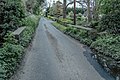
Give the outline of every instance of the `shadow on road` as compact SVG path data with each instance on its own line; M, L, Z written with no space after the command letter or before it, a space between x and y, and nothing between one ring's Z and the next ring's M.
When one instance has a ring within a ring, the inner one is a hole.
M103 70L103 67L98 63L96 59L92 58L92 53L91 55L92 52L89 47L85 46L83 47L86 51L83 52L85 57L86 57L89 62L96 70L101 76L107 80L115 80L115 78L111 75L108 73L107 74L107 70L106 72L104 68Z

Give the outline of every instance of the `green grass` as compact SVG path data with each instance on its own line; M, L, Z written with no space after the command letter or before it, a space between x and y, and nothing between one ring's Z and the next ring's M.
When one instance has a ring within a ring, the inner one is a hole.
M53 24L53 26L54 26L61 31L65 32L63 31L65 31L67 27L64 26L56 22L55 22L51 24Z

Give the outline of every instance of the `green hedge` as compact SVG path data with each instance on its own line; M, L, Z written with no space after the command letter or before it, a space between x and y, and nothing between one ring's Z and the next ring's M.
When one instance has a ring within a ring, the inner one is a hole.
M115 11L117 12L106 14L108 15L104 15L101 20L99 26L100 26L99 29L101 31L107 31L109 33L120 34L120 12L119 11Z
M99 63L106 67L110 68L109 72L113 74L115 76L119 75L120 73L120 62L119 64L120 60L120 36L118 35L105 35L107 36L102 36L98 38L95 42L92 43L91 47L94 52L97 56L97 61L98 59Z
M7 34L8 31L13 31L24 24L22 24L22 19L25 18L25 10L24 12L25 9L24 8L21 0L1 0L0 3L0 40L3 40L3 37ZM3 42L5 41L1 41Z
M118 35L119 36L111 35L105 35L107 36L98 37L100 38L96 39L96 41L92 43L91 47L95 49L96 51L97 49L97 54L102 54L109 57L113 58L115 60L120 60L120 36Z
M27 17L24 21L25 26L26 24L26 30L23 31L25 32L23 32L19 42L15 38L11 33L11 32L5 36L5 42L2 47L1 49L0 47L0 80L5 80L10 78L14 73L18 67L19 64L20 66L20 62L23 56L25 47L27 47L30 42L31 41L36 28L38 23L39 17L34 16L32 17Z
M24 31L22 36L20 40L20 44L25 47L27 46L32 39L32 37L34 33L38 23L39 19L40 16L34 16L32 17L28 17L23 20L25 21L23 21L26 26L26 29Z

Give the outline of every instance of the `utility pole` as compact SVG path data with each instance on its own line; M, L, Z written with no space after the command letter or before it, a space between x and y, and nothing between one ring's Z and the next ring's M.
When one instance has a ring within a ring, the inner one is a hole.
M76 25L76 0L74 0L74 25Z

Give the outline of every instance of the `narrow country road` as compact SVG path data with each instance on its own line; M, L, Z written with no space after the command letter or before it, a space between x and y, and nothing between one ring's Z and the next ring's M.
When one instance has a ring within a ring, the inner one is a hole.
M75 40L65 35L51 25L51 21L44 18L41 18L39 25L37 29L36 34L33 41L32 46L30 51L28 51L28 56L25 62L25 64L23 68L23 72L24 73L20 74L20 78L17 80L115 80L110 75L105 72L102 68L95 60L91 58L90 53L89 55L90 50L85 48L84 45L81 44Z

